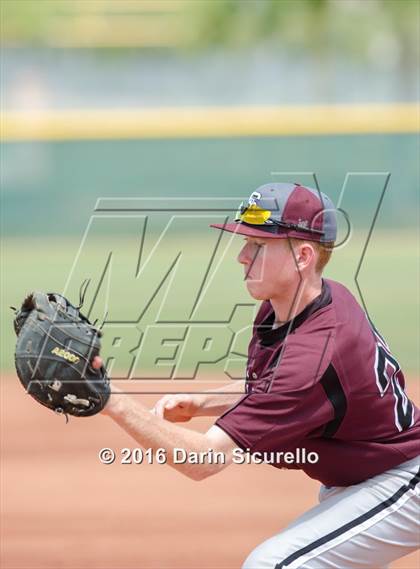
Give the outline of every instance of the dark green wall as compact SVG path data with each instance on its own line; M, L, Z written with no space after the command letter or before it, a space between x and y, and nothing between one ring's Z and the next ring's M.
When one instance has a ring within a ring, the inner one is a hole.
M382 227L388 225L410 227L416 225L419 181L418 135L344 135L337 136L207 139L145 140L6 143L1 147L3 230L4 235L41 235L45 234L78 235L84 230L98 197L171 196L224 196L244 198L258 185L270 180L290 180L313 185L312 177L301 172L315 172L322 189L336 201L347 173L353 171L343 204L359 224L369 224L386 176L369 174L373 172L391 172L391 178L378 223ZM270 175L273 171L296 172L282 177Z

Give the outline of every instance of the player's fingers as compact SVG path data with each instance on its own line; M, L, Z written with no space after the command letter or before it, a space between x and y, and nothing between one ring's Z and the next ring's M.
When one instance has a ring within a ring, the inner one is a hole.
M102 358L99 356L95 356L92 362L92 367L97 370L101 368L103 363Z
M175 419L170 419L168 416L168 421L170 421L173 423L186 423L192 418L190 417L180 415Z
M164 407L166 410L170 410L173 409L179 405L180 406L182 406L182 402L178 397L174 397L170 399L165 403Z

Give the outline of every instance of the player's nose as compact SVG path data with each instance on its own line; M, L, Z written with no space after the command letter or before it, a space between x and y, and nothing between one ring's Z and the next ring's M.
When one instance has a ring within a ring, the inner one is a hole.
M250 263L250 259L248 253L248 244L245 244L238 255L237 260L240 264L246 265Z

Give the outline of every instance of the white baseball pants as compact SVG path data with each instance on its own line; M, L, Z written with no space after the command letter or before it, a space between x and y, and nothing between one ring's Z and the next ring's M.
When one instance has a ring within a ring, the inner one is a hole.
M259 545L247 558L242 569L385 569L389 563L414 551L420 546L420 456L356 485L345 487L321 487L319 504L297 519L283 531Z

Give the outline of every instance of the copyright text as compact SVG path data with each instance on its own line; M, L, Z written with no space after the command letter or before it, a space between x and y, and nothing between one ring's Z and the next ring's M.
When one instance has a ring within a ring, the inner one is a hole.
M139 448L122 448L117 452L107 447L101 449L98 454L100 462L104 464L112 464L116 462L120 464L165 464L169 461L174 464L226 464L227 460L225 453L210 448L206 451L196 452L176 447L171 450L161 448L155 449L149 448L145 449ZM252 452L248 449L243 449L238 447L232 450L232 464L258 464L287 465L316 464L319 460L319 455L315 452L309 452L304 448L297 448L292 451L278 451L268 452L256 451Z

